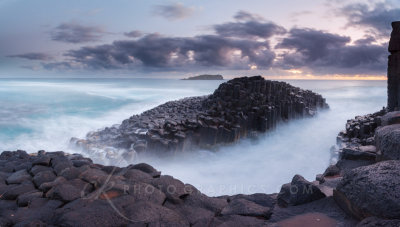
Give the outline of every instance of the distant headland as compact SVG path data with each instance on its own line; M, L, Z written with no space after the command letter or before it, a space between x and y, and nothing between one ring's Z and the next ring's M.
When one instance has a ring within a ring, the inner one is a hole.
M183 80L222 80L224 79L223 76L218 74L219 75L202 74L204 75L195 76L182 79Z

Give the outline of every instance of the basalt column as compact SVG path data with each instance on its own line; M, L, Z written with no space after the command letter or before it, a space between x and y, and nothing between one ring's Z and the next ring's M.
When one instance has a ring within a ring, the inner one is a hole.
M388 111L400 110L400 21L392 22L392 26L393 30L391 34L389 45L389 51L392 55L389 55L388 64Z

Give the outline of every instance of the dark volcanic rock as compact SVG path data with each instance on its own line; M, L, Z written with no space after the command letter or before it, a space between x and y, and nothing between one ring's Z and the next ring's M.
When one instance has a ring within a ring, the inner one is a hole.
M383 116L382 115L381 121L381 125L384 126L395 124L400 124L400 111L393 111L388 113Z
M388 87L388 107L389 111L400 110L400 87L399 89L400 81L400 21L392 22L393 31L392 31L388 49L391 54L388 60L388 81L387 79Z
M380 160L400 160L400 124L395 124L393 125L385 126L377 129L375 134L375 138L378 151L378 155L377 159Z
M255 203L248 200L242 199L235 199L229 203L221 212L222 215L237 215L248 216L259 217L268 219L271 215L271 213L272 213L270 208L261 206Z
M370 216L374 216L391 219L400 218L400 161L384 161L376 164L354 169L346 173L334 192L334 197L338 204L345 210L361 220L362 219Z
M88 133L84 141L72 137L71 142L89 153L102 149L107 151L108 158L115 158L122 154L124 158L129 159L133 157L135 152L152 151L170 151L174 152L199 148L208 148L216 145L233 143L243 138L270 130L276 127L277 122L314 115L319 108L328 108L325 100L318 94L292 86L284 82L268 81L259 76L237 78L221 84L213 94L208 96L187 98L181 100L169 102L123 121L121 125L106 128L100 131Z
M371 217L364 219L356 226L359 227L372 227L370 226L379 227L399 227L400 225L400 219L396 219L392 220L382 219L375 217Z
M30 181L31 179L31 177L29 173L24 169L16 172L9 176L6 180L7 184L19 184L26 181Z
M280 192L277 197L278 205L282 207L285 207L289 205L293 205L293 206L302 204L317 200L325 197L325 194L321 192L321 190L315 185L309 182L299 175L295 175L293 178L291 183L283 185Z

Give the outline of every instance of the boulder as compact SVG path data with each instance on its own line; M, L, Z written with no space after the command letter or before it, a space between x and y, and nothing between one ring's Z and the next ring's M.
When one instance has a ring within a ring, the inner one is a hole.
M130 222L135 225L146 224L150 226L190 226L189 222L182 217L181 215L174 211L165 207L151 203L147 202L140 202L134 203L126 207L126 214Z
M33 167L34 165L38 165L49 166L50 164L51 158L49 156L45 155L41 155L37 157L36 158L32 163Z
M400 218L400 161L390 160L392 161L384 161L375 164L354 169L345 173L334 192L334 199L342 208L355 217L361 220L367 217L372 216L391 219Z
M247 195L240 194L228 197L228 202L230 202L237 199L244 199L255 203L259 205L264 207L268 207L272 209L275 206L276 202L276 198L277 194L270 194L257 193L253 194Z
M363 219L359 224L358 222L357 227L372 227L370 226L379 227L399 227L400 225L400 219L386 220L388 219L382 219L375 217L370 217Z
M105 200L97 200L91 201L87 200L79 199L72 205L76 205L71 210L71 206L64 207L58 211L55 217L55 222L65 227L87 227L110 226L126 226L129 222L125 217L125 213L121 213L122 209L119 207L114 207L110 206L109 202Z
M309 182L299 175L295 175L292 180L291 183L283 185L278 195L277 200L278 205L282 207L286 207L289 205L293 205L293 206L302 204L306 203L326 197L317 186Z
M381 125L384 126L395 124L400 124L400 111L393 111L388 113L383 116L382 115L381 121Z
M248 216L257 217L261 218L268 219L272 213L270 208L268 207L261 206L255 203L248 200L242 199L233 199L227 206L222 209L221 214L224 215L237 215Z
M163 192L151 185L146 183L141 182L137 182L129 185L128 192L135 200L136 201L140 201L149 202L160 205L164 204L165 200L166 200L166 196Z
M17 202L18 206L22 207L27 206L30 204L33 199L37 198L41 198L43 196L43 192L39 191L35 190L37 191L33 191L19 195L17 199Z
M393 125L385 126L377 129L375 133L375 137L376 145L378 152L377 156L377 160L400 160L400 124L395 124Z
M362 146L353 148L349 148L347 147L343 148L341 153L340 154L340 159L355 160L373 160L373 162L376 158L376 150L375 146L370 146Z
M20 184L10 185L4 186L6 187L1 187L0 190L1 199L11 200L15 200L19 195L30 192L35 191L37 191L36 190L32 182L28 181Z
M189 193L186 189L184 184L180 181L176 179L171 176L165 175L155 179L150 183L154 186L164 192L169 200L177 202L185 196L189 194Z
M16 172L9 176L6 180L7 184L18 184L22 183L26 181L31 181L32 178L31 177L29 173L24 169L23 169Z
M46 171L52 171L54 170L50 167L48 167L40 165L36 165L34 166L30 169L30 173L33 175L35 175L39 173L39 172Z
M43 171L38 173L34 176L33 181L37 187L41 187L39 186L43 184L43 183L50 182L54 181L56 178L56 176L53 171Z
M128 169L136 169L151 175L153 177L159 177L161 174L161 172L156 170L156 169L149 165L145 163L140 163L135 165L129 166L128 165Z

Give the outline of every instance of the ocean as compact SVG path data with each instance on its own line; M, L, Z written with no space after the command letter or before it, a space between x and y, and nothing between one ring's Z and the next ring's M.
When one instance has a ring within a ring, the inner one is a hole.
M295 174L300 174L309 180L314 180L316 174L323 172L330 162L330 148L335 144L337 134L344 129L346 120L361 115L377 111L386 105L386 81L364 81L292 80L287 83L322 94L326 99L331 109L319 113L315 118L300 119L280 124L276 130L262 135L256 140L242 140L237 144L220 148L217 152L202 150L178 156L161 159L153 156L139 156L134 163L147 162L165 174L171 175L185 183L190 183L206 194L212 196L237 194L266 193L278 192L282 184L289 182ZM224 81L188 81L168 79L0 79L0 151L21 149L30 152L41 150L52 151L80 152L68 146L70 137L84 138L87 132L118 124L131 115L140 113L165 102L186 97L210 94ZM105 164L119 164L104 160L99 160Z

